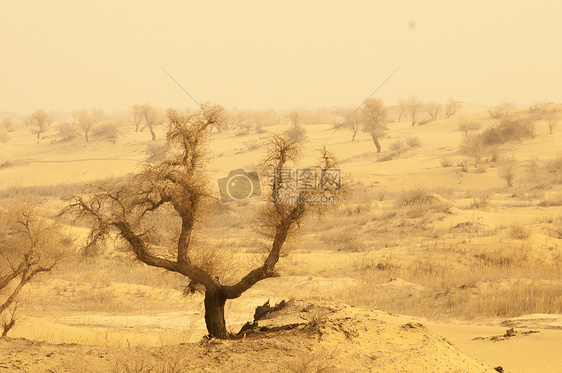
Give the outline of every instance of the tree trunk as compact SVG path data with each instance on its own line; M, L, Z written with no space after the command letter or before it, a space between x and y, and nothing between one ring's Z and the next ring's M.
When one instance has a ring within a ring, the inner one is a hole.
M150 125L149 128L152 138L153 142L156 138L156 136L152 125Z
M86 142L89 142L88 131L85 131L85 138Z
M373 132L371 135L374 143L376 147L377 151L377 153L381 153L381 146L379 142L378 138Z
M352 140L350 141L354 141L355 138L357 133L357 129L355 129L353 133Z
M225 303L227 298L222 288L213 289L209 289L205 291L204 306L205 304L205 319L207 330L210 336L219 339L228 339L228 334L225 322L224 313Z

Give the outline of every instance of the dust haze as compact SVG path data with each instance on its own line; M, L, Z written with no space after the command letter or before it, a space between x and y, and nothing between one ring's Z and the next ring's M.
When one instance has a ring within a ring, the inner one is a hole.
M256 1L199 3L138 1L82 3L63 1L1 4L0 125L0 371L180 372L185 371L371 372L376 371L557 372L561 366L562 290L562 54L558 46L560 5L550 2L512 4L506 1L457 4L442 2L286 2L274 5Z

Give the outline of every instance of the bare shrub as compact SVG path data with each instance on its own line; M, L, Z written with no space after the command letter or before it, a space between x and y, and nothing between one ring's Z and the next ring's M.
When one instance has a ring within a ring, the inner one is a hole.
M471 208L476 209L484 209L490 206L490 202L489 197L488 195L483 195L481 196L473 199L472 205L471 203Z
M555 159L551 160L547 163L546 168L549 173L561 173L562 171L562 153L559 153L556 157Z
M474 159L477 164L485 154L485 148L481 134L470 134L466 136L460 148L462 153Z
M510 228L510 233L511 237L522 240L530 237L530 230L526 226L519 224L513 224Z
M286 135L290 141L305 141L307 140L306 129L297 122L297 125L294 125L289 129L285 132Z
M447 157L443 158L442 157L441 163L441 167L448 168L446 167L451 167L455 164L454 163L450 158L445 158Z
M401 152L404 150L405 146L404 140L398 139L391 143L389 147L390 149L391 150L395 152Z
M407 138L406 142L409 147L412 148L420 147L421 145L421 141L419 138L419 137L412 136Z
M484 144L489 145L501 144L513 141L519 141L535 137L535 125L529 118L521 118L503 117L501 120L499 125L488 128L482 134L482 140Z
M554 206L562 206L562 191L558 191L550 194L541 202L540 201L539 206L549 207Z
M508 187L513 187L513 182L515 175L517 167L517 160L512 156L502 160L499 166L499 173L501 177L505 179Z
M109 122L102 123L92 129L92 135L97 138L115 142L120 135L120 130L118 124L111 121Z
M433 201L434 197L423 187L416 187L403 191L397 200L398 204L404 206L420 204L425 204Z
M61 123L59 126L59 133L62 138L61 141L69 141L73 140L77 137L79 132L78 130L78 126L75 125L71 123Z

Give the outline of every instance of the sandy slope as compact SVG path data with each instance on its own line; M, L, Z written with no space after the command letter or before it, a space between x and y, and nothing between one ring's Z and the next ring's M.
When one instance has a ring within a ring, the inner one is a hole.
M116 349L79 345L52 345L20 339L0 342L0 372L21 369L29 372L58 371L74 371L103 372L112 369L130 369L144 360L144 365L177 363L181 371L208 372L246 372L250 371L289 372L313 371L336 372L494 372L492 368L462 353L446 340L429 330L422 324L395 317L380 311L369 311L338 304L319 304L303 301L292 301L286 308L268 315L254 332L249 331L243 339L230 341L213 341L160 348L122 348Z

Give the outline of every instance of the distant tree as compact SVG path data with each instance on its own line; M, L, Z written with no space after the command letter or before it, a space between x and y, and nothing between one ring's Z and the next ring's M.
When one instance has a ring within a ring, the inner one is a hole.
M296 127L301 124L302 120L302 113L297 110L292 110L294 111L289 112L287 116L291 124L295 127Z
M90 111L83 109L78 111L74 111L73 114L74 120L78 127L83 131L86 142L89 142L89 134L92 128L102 120L103 116L103 111L100 109L90 109Z
M1 129L2 128L5 128L7 132L13 132L15 127L14 124L13 118L10 116L9 117L5 117L0 124Z
M25 118L25 124L31 128L31 132L37 135L37 139L39 139L41 134L47 131L53 121L53 114L41 109L34 112Z
M10 210L4 210L0 208L0 315L4 316L9 309L14 306L23 287L31 281L38 274L51 271L61 260L65 244L57 224L39 216L33 204L26 202L14 207ZM15 322L13 310L11 315L4 319L2 336L4 338Z
M301 125L302 119L302 113L296 110L289 113L288 116L289 117L291 126L284 134L290 141L297 141L302 142L307 140L306 132L305 128Z
M443 107L441 104L437 103L432 101L433 102L429 102L426 106L427 113L429 114L432 120L436 120L437 119L440 112L442 111Z
M478 122L474 121L470 122L464 119L462 119L461 121L460 119L458 126L459 130L465 133L466 138L470 137L469 136L469 132L477 131L481 129L482 128L482 124Z
M444 106L444 110L446 118L449 118L453 116L457 111L460 107L460 103L457 101L451 98L450 97L448 101Z
M178 113L170 113L169 119L173 124L173 129L167 139L171 151L165 159L153 164L146 164L138 174L121 184L113 186L99 185L97 191L86 196L74 196L65 212L75 211L88 220L91 227L90 244L106 238L113 231L126 242L138 260L148 265L178 273L190 279L189 289L204 287L205 320L209 336L226 340L230 335L225 324L224 312L226 300L237 298L258 282L276 275L275 267L281 255L283 247L288 236L302 220L309 208L307 204L290 202L279 198L282 191L276 182L272 184L268 201L258 215L257 225L264 236L271 238L271 246L263 262L240 279L228 284L221 282L212 271L194 258L196 247L192 238L197 228L196 224L204 215L211 197L205 165L208 157L207 143L209 139L210 127L217 125L217 117L221 115L221 108L217 106L204 106L202 111L190 116ZM287 167L289 161L298 159L303 145L279 135L273 135L266 145L265 168L270 171ZM156 245L151 244L151 237L157 230L168 231L164 221L177 226L177 234L167 247L161 242ZM320 171L337 167L329 156ZM305 192L301 192L298 197L305 197Z
M408 112L408 105L406 100L402 98L397 101L398 110L399 114L398 118L398 122L399 122L403 121L401 120L403 115Z
M134 104L132 107L132 118L135 125L135 132L139 132L139 127L143 119L142 106L144 105Z
M353 133L351 141L354 141L357 133L361 127L362 122L361 115L359 112L355 112L349 111L345 117L347 118L347 122L345 123L345 127L352 131Z
M382 100L377 98L371 98L366 101L361 111L362 114L363 126L364 131L370 133L378 153L381 153L381 146L379 140L380 137L384 136L386 129L386 123L388 112Z
M422 101L416 96L412 95L408 98L407 103L407 109L409 114L411 118L412 127L416 125L417 119L417 114L422 107L423 105Z
M147 127L149 128L153 142L156 138L154 130L154 126L160 123L162 118L161 114L158 109L147 103L141 106L140 109L141 114L145 121L145 125L141 128L141 132Z
M544 111L543 117L547 124L549 128L549 132L552 136L554 128L558 126L560 118L559 117L559 111L556 109L548 109Z

